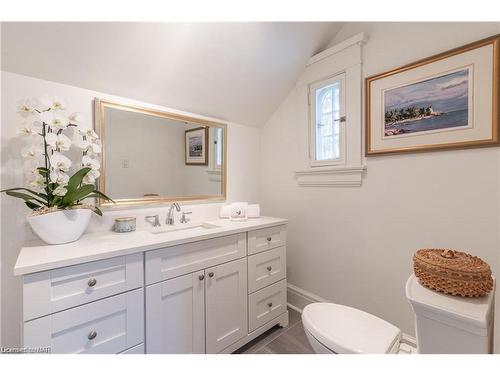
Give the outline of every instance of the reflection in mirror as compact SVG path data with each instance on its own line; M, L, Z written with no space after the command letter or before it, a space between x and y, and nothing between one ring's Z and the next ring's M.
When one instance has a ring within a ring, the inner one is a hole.
M104 168L99 184L105 194L112 197L118 203L127 204L154 201L214 199L225 199L225 125L189 117L137 108L96 100L96 117L103 142L102 164Z

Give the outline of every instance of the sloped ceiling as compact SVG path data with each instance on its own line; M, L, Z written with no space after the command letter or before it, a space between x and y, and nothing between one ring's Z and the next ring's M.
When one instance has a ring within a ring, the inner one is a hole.
M12 72L130 98L215 117L242 124L254 126L262 126L292 87L309 57L322 50L332 39L343 23L75 23L2 23L2 69Z

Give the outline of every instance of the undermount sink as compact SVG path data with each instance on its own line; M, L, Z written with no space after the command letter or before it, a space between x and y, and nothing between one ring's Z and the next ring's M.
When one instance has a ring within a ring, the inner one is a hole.
M219 228L220 226L214 224L203 222L204 223L183 224L167 227L169 228L162 229L152 232L152 234L161 234L174 232L185 231L195 231L193 232L204 231L210 229Z

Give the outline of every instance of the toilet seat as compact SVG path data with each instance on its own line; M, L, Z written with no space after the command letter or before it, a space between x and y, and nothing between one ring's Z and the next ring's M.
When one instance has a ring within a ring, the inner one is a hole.
M360 310L347 306L330 303L314 303L306 306L302 313L302 320L304 328L312 337L325 347L335 353L342 354L374 354L397 353L401 337L401 333L400 329L389 323L375 316Z

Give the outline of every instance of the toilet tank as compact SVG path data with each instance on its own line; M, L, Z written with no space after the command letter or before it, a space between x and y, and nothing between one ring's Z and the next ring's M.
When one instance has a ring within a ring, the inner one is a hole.
M493 352L493 331L495 282L492 290L487 296L476 298L468 298L448 295L434 291L421 285L413 273L406 283L406 295L411 305L415 315L415 326L418 352L424 354L484 354Z

